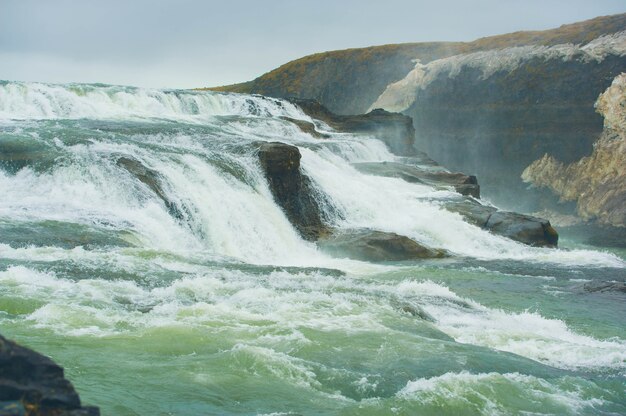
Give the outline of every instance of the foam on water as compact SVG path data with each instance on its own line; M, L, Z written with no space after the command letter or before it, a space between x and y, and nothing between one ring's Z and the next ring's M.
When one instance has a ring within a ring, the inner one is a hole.
M431 282L417 282L409 281L399 285L397 289L399 295L407 299L415 296L424 310L436 319L436 326L459 342L485 346L504 351L512 352L559 368L570 369L586 368L591 369L626 369L626 341L619 339L600 340L573 332L562 320L548 319L535 312L511 313L496 309L487 308L469 299L463 299L444 287ZM431 300L423 304L423 299L430 296Z
M588 383L584 387L569 385L567 377L550 383L543 379L517 373L490 373L472 374L468 372L459 373L447 373L437 377L417 379L408 383L403 389L398 392L397 396L408 401L417 401L424 405L441 406L459 406L464 412L491 415L503 415L510 414L507 398L523 396L529 403L535 403L536 411L542 412L546 410L541 403L549 403L554 407L552 411L562 414L578 414L585 411L591 411L598 406L604 403L604 399L589 397L595 388L592 383ZM500 390L509 392L503 395L497 394Z
M393 335L396 331L385 323L390 306L399 300L408 304L417 305L435 319L434 326L459 342L488 347L521 355L559 368L597 370L626 368L626 341L619 339L600 340L573 332L561 320L547 319L533 312L512 313L486 307L471 300L461 298L445 286L428 281L402 281L395 283L379 283L321 274L294 274L286 272L274 272L260 281L258 276L232 270L197 266L183 268L189 276L155 287L145 287L130 281L112 281L99 278L75 281L57 277L54 273L37 271L23 266L14 266L0 273L0 283L7 289L6 296L24 297L28 299L49 299L45 304L32 311L28 318L40 326L61 333L75 336L88 334L100 336L152 328L176 326L237 328L246 323L257 324L243 327L244 331L255 335L252 342L263 347L274 346L275 342L291 345L301 345L311 342L300 332L301 328L357 334L361 332ZM269 327L282 331L289 328L293 331L286 338L264 333ZM156 261L158 265L174 270L181 269L178 265ZM122 260L123 268L132 272L133 263Z

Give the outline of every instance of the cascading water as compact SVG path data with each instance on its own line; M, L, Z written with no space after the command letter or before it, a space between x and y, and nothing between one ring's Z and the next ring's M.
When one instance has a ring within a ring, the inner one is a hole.
M618 293L583 293L585 281L626 279L625 254L594 251L571 243L571 249L535 249L491 234L463 221L461 217L442 208L442 202L458 196L452 191L358 172L351 163L396 160L381 142L370 137L334 132L286 101L264 97L187 91L163 91L100 85L58 85L0 82L0 318L2 333L36 348L63 364L86 402L101 405L105 414L339 414L438 414L479 413L618 414L626 411L623 389L626 372L626 340L623 296ZM301 238L273 198L256 156L259 142L278 141L298 146L302 154L302 168L327 203L325 215L337 230L366 227L405 235L423 244L449 251L451 259L377 264L332 257ZM313 122L330 137L315 139L284 117ZM154 175L151 184L119 161L129 159Z

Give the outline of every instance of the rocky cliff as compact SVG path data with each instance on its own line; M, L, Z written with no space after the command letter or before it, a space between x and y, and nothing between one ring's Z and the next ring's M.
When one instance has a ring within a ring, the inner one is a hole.
M442 42L395 44L326 52L310 55L287 63L249 82L209 89L216 90L259 94L278 97L294 97L315 99L335 113L342 114L356 114L365 112L389 84L404 78L414 67L416 58L423 64L455 55L502 48L529 45L542 45L547 46L567 43L586 44L603 34L615 33L626 28L626 14L601 17L578 23L564 25L559 28L545 31L525 31L483 38L470 42Z
M419 63L404 79L389 86L371 107L403 112L413 117L416 130L417 146L447 167L475 174L481 178L484 194L499 203L519 206L518 196L524 194L525 187L520 178L521 172L532 162L548 152L566 164L591 153L593 144L602 133L602 117L595 112L594 104L599 94L607 88L615 76L626 69L626 30L615 34L602 36L584 45L525 46L478 52L436 60L425 65ZM529 210L537 209L535 201L525 201Z
M599 223L626 228L626 73L622 73L614 79L610 87L597 99L596 109L604 118L604 130L601 137L594 145L592 154L570 164L564 164L551 155L547 154L533 163L523 172L522 179L539 187L547 187L565 201L575 201L578 215L585 220L595 220Z

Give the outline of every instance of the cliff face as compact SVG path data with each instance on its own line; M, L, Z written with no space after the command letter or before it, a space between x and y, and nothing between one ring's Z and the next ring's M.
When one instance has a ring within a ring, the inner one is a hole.
M523 173L522 178L526 181L540 187L547 187L565 201L576 201L578 215L585 220L594 219L603 224L626 227L626 73L622 73L614 79L611 85L598 99L596 107L598 112L604 116L604 130L601 137L595 144L591 155L571 164L564 164L547 153L540 159L532 163Z
M526 187L520 179L521 172L532 162L548 152L566 164L591 153L593 144L602 133L602 118L594 111L594 103L599 94L607 88L615 76L626 69L626 31L611 35L603 36L583 46L568 44L549 46L525 46L466 54L437 60L425 65L419 63L403 80L390 85L371 107L403 112L413 117L416 130L417 147L450 168L475 174L481 178L485 194L502 205L524 192ZM537 209L533 201L526 208Z
M214 88L214 90L261 94L278 97L291 97L315 99L335 113L342 114L356 114L365 112L389 84L404 78L415 66L414 60L418 59L423 64L439 59L455 55L501 48L528 45L554 45L566 43L585 44L603 34L612 33L626 29L626 14L602 17L582 22L562 26L554 30L520 32L483 38L472 42L442 42L387 45L328 52L310 55L288 63L249 82Z

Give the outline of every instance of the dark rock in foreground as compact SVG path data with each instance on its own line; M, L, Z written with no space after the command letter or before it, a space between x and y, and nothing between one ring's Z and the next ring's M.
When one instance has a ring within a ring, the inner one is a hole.
M548 247L556 247L558 243L558 234L548 220L543 219L523 214L498 210L497 208L481 204L476 201L469 199L458 202L451 202L445 205L446 209L460 214L470 223L494 233L531 246Z
M356 229L342 232L329 238L320 240L318 244L322 249L336 255L364 261L399 261L448 257L445 250L428 248L407 237L395 233L366 229Z
M64 378L64 370L49 358L4 338L0 334L0 415L5 416L97 416L101 413L97 407L82 407L78 394L70 382Z
M399 155L411 155L415 154L414 141L415 131L411 118L402 114L389 112L381 109L376 109L366 114L356 115L340 115L332 113L318 102L314 100L290 98L288 100L300 107L304 112L311 117L324 122L334 129L341 132L365 134L370 135L384 142L392 153Z
M321 211L309 178L300 172L300 163L301 155L298 147L278 142L261 143L258 154L261 166L268 181L270 189L278 205L282 207L287 217L303 237L308 240L316 240L321 236L329 233L329 229L323 224Z
M401 163L384 161L386 162L378 162L356 163L352 165L363 173L372 174L383 176L400 178L408 182L415 183L421 183L433 186L452 186L459 193L463 195L472 196L476 198L480 198L480 187L475 176L461 173L454 173L443 170L429 170Z

